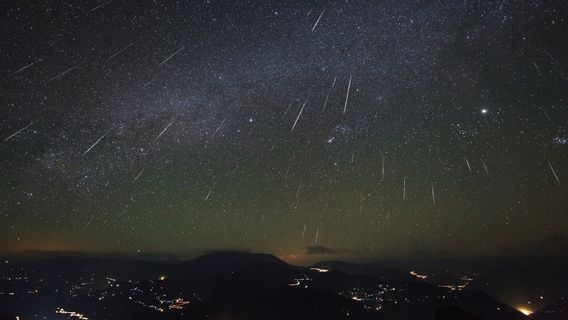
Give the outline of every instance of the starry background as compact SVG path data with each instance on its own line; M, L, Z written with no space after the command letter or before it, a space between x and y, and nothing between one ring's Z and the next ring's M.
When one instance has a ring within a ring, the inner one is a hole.
M214 1L9 1L2 4L0 144L0 251L62 251L188 254L219 248L271 252L291 261L338 256L355 258L566 254L567 247L568 117L567 5L565 1Z

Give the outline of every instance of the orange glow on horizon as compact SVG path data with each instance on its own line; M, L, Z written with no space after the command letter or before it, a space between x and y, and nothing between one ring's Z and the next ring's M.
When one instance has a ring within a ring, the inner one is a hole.
M522 313L526 316L530 316L533 312L533 311L525 307L518 307L517 310Z

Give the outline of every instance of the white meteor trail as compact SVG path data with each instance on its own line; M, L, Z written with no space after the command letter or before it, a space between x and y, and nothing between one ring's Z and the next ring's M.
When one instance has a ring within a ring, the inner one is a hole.
M281 120L285 117L289 110L292 104L293 103L289 103L286 109L281 118Z
M228 117L227 115L222 121L218 127L217 127L212 136L210 140L211 140L215 137L217 133L223 125L227 119Z
M538 72L541 77L542 75L542 73L539 67L536 63L537 62L533 61L533 64L536 69Z
M135 41L131 43L122 49L112 55L108 58L107 57L106 61L109 61L115 57L129 48L137 41Z
M284 178L285 179L286 179L289 173L290 169L289 167L288 167L285 173Z
M113 1L111 0L109 1L108 1L99 5L94 8L89 11L92 12L93 12L111 3Z
M148 86L152 83L153 83L155 79L156 79L158 75L156 74L155 74L150 81L146 82L143 86L143 88L146 88Z
M468 168L471 173L472 169L468 160L465 156L464 159Z
M51 82L61 78L66 74L74 69L78 68L76 67L78 66L74 66L70 68L56 76L48 80L46 83L47 84L51 83Z
M312 29L312 33L314 31L323 15L325 11L325 9L324 9L319 16Z
M15 75L31 67L37 63L43 60L41 59L40 59L36 60L36 61L29 64L19 69L12 74Z
M162 66L164 64L180 52L185 48L185 45L183 46L179 49L173 53L164 60L159 64L158 63L158 67Z
M152 144L156 142L168 129L173 123L174 120L172 119L168 124L160 133L153 141Z
M319 236L319 229L318 227L316 232L315 239L315 243L317 244Z
M7 141L11 139L19 134L40 120L34 120L24 127L17 131L11 135L4 139L4 141Z
M488 169L486 165L486 164L483 159L480 159L484 168L484 169L486 173L488 177L489 175Z
M302 233L302 237L306 236L305 235L307 225L305 223L303 229Z
M385 157L383 153L382 157L382 161L381 176L381 180L384 181L385 175Z
M551 161L547 161L548 164L555 178L559 185L560 183L560 182L559 178L556 173L553 167L550 162Z
M81 155L84 156L88 153L103 139L111 130L110 128L108 131L107 131L94 143Z
M545 54L556 64L558 64L557 60L545 49L544 50Z
M297 117L291 129L291 131L292 133L301 115L308 100L306 99L302 106L300 111L299 112Z
M403 201L406 200L406 177L404 177L403 180Z
M432 202L435 207L436 204L435 195L434 184L435 183L431 182L431 188Z
M325 101L323 107L322 112L326 112L325 111L328 101L330 93L328 93L325 99Z
M85 230L95 219L95 218L94 214L89 221L85 224L81 230L81 232Z
M543 108L540 109L543 111L543 112L548 121L552 121L546 110Z
M205 201L207 201L211 198L210 197L212 194L214 188L214 184L209 190L209 191L205 198Z
M347 109L347 107L349 96L351 84L352 78L352 76L350 76L347 91L345 101L343 112L343 114L345 114Z
M140 177L142 174L144 170L144 167L136 176L134 179L134 181L137 181Z

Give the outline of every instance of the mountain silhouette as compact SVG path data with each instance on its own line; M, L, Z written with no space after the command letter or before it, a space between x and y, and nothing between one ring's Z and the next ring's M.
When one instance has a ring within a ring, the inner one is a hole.
M482 319L458 307L454 306L447 306L441 308L437 310L434 320L482 320Z

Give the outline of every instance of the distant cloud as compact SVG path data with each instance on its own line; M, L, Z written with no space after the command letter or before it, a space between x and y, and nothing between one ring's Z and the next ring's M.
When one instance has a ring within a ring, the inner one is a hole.
M307 251L306 250L306 254L313 255L334 255L342 253L342 250L337 249L319 245L317 246L310 246L306 247Z

